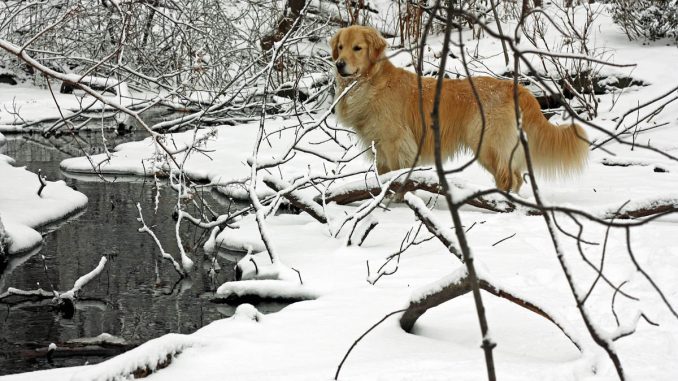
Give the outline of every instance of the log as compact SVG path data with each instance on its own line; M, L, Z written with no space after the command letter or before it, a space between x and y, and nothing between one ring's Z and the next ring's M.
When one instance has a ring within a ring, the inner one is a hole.
M381 192L381 188L373 182L369 181L362 187L349 187L344 191L329 194L326 198L326 203L335 202L341 205L345 205L353 202L362 201L373 197L377 195ZM412 177L405 181L398 179L392 182L389 188L390 191L396 194L402 194L419 190L442 195L443 189L437 182L425 181ZM479 208L500 213L509 213L514 211L516 207L513 203L503 200L495 200L482 197L477 197L466 201L466 204ZM462 189L460 186L456 185L457 189Z
M605 216L606 219L629 219L646 217L659 214L664 214L678 211L678 205L675 200L658 200L653 202L649 205L632 210L627 210L607 213Z

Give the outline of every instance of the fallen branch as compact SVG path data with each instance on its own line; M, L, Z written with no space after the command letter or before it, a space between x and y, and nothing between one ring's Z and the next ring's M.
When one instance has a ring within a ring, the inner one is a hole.
M499 244L500 243L505 241L515 236L517 234L515 233L502 239L498 241L491 245L493 246L493 247Z
M370 214L368 217L356 224L354 230L350 234L346 245L350 246L356 243L359 247L363 244L369 234L380 222Z
M41 288L34 290L23 290L10 287L4 293L0 294L0 303L5 304L9 304L11 305L20 303L26 300L36 300L53 298L55 297L55 293L45 290Z
M326 198L327 203L334 202L338 204L343 205L372 198L379 194L383 190L376 184L366 183L360 180L357 188L349 186L328 194ZM408 180L395 179L389 186L389 193L402 194L419 190L439 194L443 194L443 189L437 182L433 182L416 178L415 176L411 176ZM468 200L464 203L479 208L500 213L504 213L513 212L516 208L514 204L508 201L488 199L480 196ZM453 185L460 189L464 189L459 185Z
M380 188L380 192L375 197L370 197L371 201L364 202L357 208L355 212L345 217L342 223L339 224L339 228L335 234L335 238L339 236L340 232L347 223L351 223L347 239L347 244L350 244L351 239L359 223L363 220L371 216L372 211L381 205L382 202L389 193L391 184L401 176L405 175L409 170L402 170L398 172L395 172L394 176L382 184L378 178L374 179Z
M138 346L136 343L128 343L122 339L114 337L104 333L97 337L77 339L57 344L54 349L51 344L49 348L37 343L27 343L23 345L29 348L20 352L22 358L28 360L42 358L49 356L52 358L79 358L91 356L110 357L123 353ZM99 339L103 336L113 338L113 340Z
M398 251L388 256L385 261L374 274L370 273L369 261L366 262L367 268L367 282L373 285L383 276L389 276L394 274L399 270L400 256L412 246L417 246L436 237L433 235L417 240L417 239L424 225L421 221L417 228L411 227L401 242L400 247ZM386 267L395 259L395 266L390 268Z
M674 199L669 199L667 200L655 200L646 205L638 207L637 209L611 212L606 213L604 217L606 219L629 219L646 217L654 215L678 211L678 201Z
M403 330L411 332L418 318L430 309L472 291L471 285L467 271L465 267L462 267L452 275L442 280L445 284L441 287L440 283L438 282L420 295L414 295L408 307L400 319L400 325ZM505 299L546 319L558 327L569 340L581 351L582 347L566 329L552 316L538 306L518 296L513 293L495 285L490 281L478 274L479 288L495 296Z
M281 196L286 198L292 205L307 213L312 217L323 224L327 223L327 218L321 205L314 201L314 200L304 196L299 190L295 190L288 184L282 180L279 179L272 176L264 176L263 180L266 185L275 191Z
M73 304L79 297L80 290L102 272L108 260L104 255L100 260L98 265L93 270L77 279L74 283L73 287L69 290L64 292L52 291L47 291L41 288L34 290L23 290L11 287L6 291L0 295L0 304L16 305L30 301L38 301L47 299L51 299L59 305L64 304L61 308L71 308Z
M429 309L437 306L447 301L472 291L472 285L466 267L461 267L457 272L437 283L426 292L418 296L414 296L410 304L401 318L400 325L407 332L411 331L417 319ZM414 212L420 220L428 229L434 235L447 247L449 251L463 262L463 258L452 237L451 233L440 229L441 224L437 221L421 199L408 192L405 196L404 201ZM510 301L549 320L559 328L578 349L583 348L574 339L557 321L541 308L530 302L510 292L495 285L479 272L477 272L478 287L493 295Z

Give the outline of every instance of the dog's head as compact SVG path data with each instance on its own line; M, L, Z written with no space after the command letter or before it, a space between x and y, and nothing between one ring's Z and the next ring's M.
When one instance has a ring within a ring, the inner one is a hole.
M384 58L384 53L387 43L377 30L371 27L359 26L351 26L349 27L340 29L332 38L330 42L330 46L332 50L332 57L336 66L337 74L342 77L351 77L369 74L374 65Z

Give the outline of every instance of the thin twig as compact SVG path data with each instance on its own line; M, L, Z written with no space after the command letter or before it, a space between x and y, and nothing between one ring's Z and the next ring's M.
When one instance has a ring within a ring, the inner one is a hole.
M368 334L387 319L392 316L398 313L404 312L407 309L401 309L389 313L373 325L359 337L356 339L345 354L338 366L333 380L338 380L339 375L343 365L351 352L360 341Z

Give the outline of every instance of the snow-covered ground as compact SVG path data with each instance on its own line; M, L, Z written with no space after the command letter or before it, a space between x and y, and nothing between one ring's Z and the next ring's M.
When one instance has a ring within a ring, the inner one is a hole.
M67 118L79 113L88 116L102 116L102 112L110 111L110 107L78 90L74 91L70 94L62 94L56 81L52 85L53 94L42 89L26 85L20 86L14 86L6 84L0 84L0 104L4 105L0 113L0 131L11 132L20 132L28 125L44 121L55 121L62 117ZM83 83L90 85L97 84L104 88L110 88L113 92L104 93L104 97L126 107L130 107L143 103L145 94L132 94L129 90L126 83L119 83L111 79L107 79L86 77Z
M304 285L297 284L295 273L281 281L250 281L223 285L219 292L238 292L238 286L267 295L278 294L307 299L264 317L248 305L242 305L234 317L214 322L191 335L168 334L100 364L9 376L7 380L123 380L138 368L154 369L171 355L171 363L148 377L152 380L332 380L345 353L358 337L387 314L405 308L411 299L464 266L435 239L409 248L400 259L397 272L370 285L367 280L401 244L409 229L419 224L406 204L391 203L388 210L377 209L372 215L379 223L362 246L347 246L346 228L338 235L340 221L357 210L359 204L326 206L329 224L322 224L306 214L269 216L266 232L282 263L299 271ZM476 263L487 278L550 312L583 348L581 352L549 321L504 300L483 292L499 378L503 380L617 380L611 361L588 335L566 281L542 217L517 212L502 214L465 207L461 216ZM600 282L585 304L598 330L606 337L616 331L615 312L621 326L632 325L641 311L658 326L639 320L635 333L612 343L630 380L678 380L678 319L630 259L624 229L612 229L606 242L606 227L582 220L583 245L559 233L566 261L581 292L586 293L598 274L581 259L583 254L596 265L603 260L606 278L638 300L617 296L611 306L614 289ZM351 353L340 372L341 380L475 380L487 377L473 298L469 293L424 313L411 334L400 329L397 313L368 334ZM657 202L678 204L678 162L656 152L613 142L591 152L589 166L579 177L539 183L546 204L573 207L603 218L621 207L635 209ZM648 86L627 88L622 93L601 95L597 124L611 131L626 111L678 86L678 49L661 43L630 42L604 13L596 21L594 44L609 51L616 63L637 63L635 69L606 69L608 74L624 74L643 81ZM247 177L257 125L251 124L198 132L199 137L213 133L201 148L205 153L188 156L184 169L188 175L220 186ZM671 307L678 307L678 217L671 215L632 230L630 241L636 261L661 289ZM0 214L10 234L19 226L34 226L55 217L42 212L44 199L36 196L37 177L0 159ZM156 147L148 140L121 145L109 156L92 156L92 161L101 172L151 175L165 170ZM678 157L678 105L672 103L642 127L661 126L639 133L634 139ZM281 157L293 139L297 120L269 119L266 124L270 142L263 143L259 162ZM253 214L238 222L239 229L225 229L210 242L231 249L263 248ZM328 168L314 156L300 153L271 175L289 178L318 173ZM475 189L492 187L490 176L476 165L453 177L456 182ZM317 129L305 136L304 147L334 157L344 154ZM484 64L500 72L504 65L497 43L485 38L479 43L488 58ZM62 162L62 169L77 172L93 172L89 158L75 158ZM49 184L42 195L76 200L78 196L60 183ZM431 212L446 227L452 227L451 217L441 198ZM173 149L180 150L196 137L186 131L166 140ZM555 216L562 229L576 236L581 228L567 216L559 214ZM270 260L264 251L248 257L263 269ZM46 101L44 92L21 100L25 103ZM601 141L603 133L587 127L591 139ZM345 171L369 165L368 161L355 161ZM417 195L426 200L432 195L420 191ZM20 202L7 197L14 195L23 197ZM350 145L350 135L340 134Z

